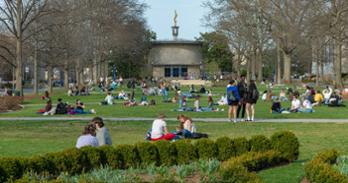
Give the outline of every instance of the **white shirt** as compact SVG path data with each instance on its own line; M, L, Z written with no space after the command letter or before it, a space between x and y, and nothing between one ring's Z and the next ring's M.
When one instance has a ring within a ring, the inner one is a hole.
M200 101L199 100L195 100L194 102L194 106L196 110L200 109Z
M166 122L164 120L160 119L156 119L156 121L155 119L152 125L151 138L155 139L158 138L162 137L163 136L165 132L164 129L166 126Z
M111 95L107 95L105 99L105 101L106 101L108 105L113 105L113 97Z
M299 109L301 107L301 103L299 99L294 99L293 101L292 99L291 109Z
M263 94L261 99L264 101L267 99L267 93L265 93Z
M304 108L307 109L312 109L312 103L308 100L304 100L303 105Z
M329 89L324 89L323 94L325 99L330 99L331 96L333 91L331 88L327 88Z
M83 135L79 137L76 144L76 148L80 148L86 146L98 147L99 146L98 139L95 137L89 134L85 135Z

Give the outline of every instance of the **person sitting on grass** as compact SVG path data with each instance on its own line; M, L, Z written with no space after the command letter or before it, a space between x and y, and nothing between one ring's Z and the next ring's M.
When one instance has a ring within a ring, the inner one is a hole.
M124 106L128 107L132 107L137 105L135 98L128 100L123 103L124 105Z
M221 96L220 100L217 102L219 106L223 106L228 104L226 95L222 95L224 96Z
M108 92L107 96L105 97L104 101L101 102L101 105L113 105L114 103L113 99L114 101L114 97L113 97L111 92Z
M335 92L334 91L329 100L328 106L331 107L345 107L344 103L343 105L343 100L341 96Z
M324 98L324 102L327 106L329 103L329 99L330 101L331 96L333 93L333 89L331 87L327 86L326 87L323 91L322 93L323 93Z
M267 98L267 90L265 90L262 95L261 100L264 102L266 102Z
M148 106L149 104L147 100L147 95L146 97L145 93L143 93L141 98L140 103L139 105L142 106Z
M191 138L193 133L195 132L195 128L192 122L192 119L186 116L181 114L182 115L177 116L177 119L180 123L178 128L177 129L177 135L181 135L185 138Z
M276 97L272 105L271 110L272 114L279 114L283 112L284 110L285 112L285 109L281 107L281 101L277 98Z
M204 85L201 85L200 92L198 93L205 94L206 93L206 89L205 89Z
M49 99L46 103L45 108L43 109L39 109L38 112L40 114L46 115L50 114L54 115L52 113L53 108L52 105L52 101L50 100Z
M301 101L298 99L299 95L298 93L294 93L292 101L290 110L288 110L290 111L288 112L297 113L301 107Z
M298 111L298 112L305 113L312 113L313 111L313 107L311 101L309 99L305 99L303 102L302 106Z
M315 103L314 101L313 106L319 106L324 102L324 98L323 95L322 95L320 90L318 90L314 96L314 99Z
M284 102L288 101L288 98L286 97L286 93L284 89L281 89L279 96L279 100L282 102Z
M93 109L92 109L89 111L85 111L84 108L85 110L85 105L82 103L80 99L77 99L76 101L75 108L72 109L67 113L72 114L96 114L95 110Z
M200 104L200 95L199 95L197 96L196 97L194 103L194 111L197 112L202 112L202 110Z
M82 134L77 140L76 144L76 148L80 149L81 148L87 146L97 147L99 146L98 139L96 137L96 129L94 124L89 124L87 125L86 125Z
M106 128L102 118L100 117L96 117L92 119L92 123L95 125L96 129L96 137L98 140L98 142L99 146L108 145L112 146L112 142L108 129Z
M167 128L167 125L165 121L166 116L164 114L160 114L158 118L159 119L154 120L152 125L151 134L151 139L152 141L165 140L171 140L175 138L175 134L171 133L170 134Z
M58 98L58 102L56 107L56 111L55 114L67 114L68 110L67 109L67 104L63 102L64 101L60 98Z

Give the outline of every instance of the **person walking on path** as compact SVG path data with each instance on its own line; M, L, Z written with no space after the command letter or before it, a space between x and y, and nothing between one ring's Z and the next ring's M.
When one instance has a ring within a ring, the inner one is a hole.
M239 104L240 100L240 97L237 86L236 87L236 82L233 80L232 79L229 83L229 84L227 87L227 99L229 107L228 113L228 117L231 122L233 122L232 121L236 123L237 121L237 108Z
M248 87L246 98L246 107L247 121L254 121L255 111L255 104L256 104L259 97L259 92L256 85L254 80L251 80Z
M245 77L243 74L240 78L240 80L237 86L240 98L240 101L237 110L237 118L239 118L241 116L241 119L242 121L245 120L245 116L246 102L247 89L247 85L245 81ZM240 114L241 111L241 115Z

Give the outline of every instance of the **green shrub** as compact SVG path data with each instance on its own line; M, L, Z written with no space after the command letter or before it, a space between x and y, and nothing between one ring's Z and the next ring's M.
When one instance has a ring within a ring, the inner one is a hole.
M4 181L9 180L14 180L19 178L23 175L24 171L24 169L21 162L23 160L19 158L1 158L0 161L0 172L2 173L0 176L0 180Z
M222 168L220 171L220 175L222 180L221 182L238 183L242 183L246 182L251 183L260 183L262 182L260 178L254 173L250 173L243 165L239 164L232 164L227 167Z
M106 165L106 158L100 149L98 148L93 147L89 146L84 146L86 147L82 147L80 150L83 155L86 156L87 162L84 162L84 170L87 171L91 170L94 168L98 168L102 166Z
M337 170L333 168L331 164L335 163L338 156L338 154L336 150L327 150L320 153L315 157L310 162L306 164L305 169L305 173L307 178L312 182L319 182L334 183L338 182L343 183L348 183L348 178L342 174Z
M51 174L55 174L56 170L53 160L50 158L49 154L45 156L35 156L29 159L23 163L23 165L25 172L33 172L39 174L47 173Z
M206 159L204 160L212 159L217 157L217 154L218 150L216 145L214 141L207 139L198 139L195 144L195 148L197 151L197 152L199 159Z
M124 162L123 157L119 149L114 148L110 146L103 146L99 148L103 155L106 159L106 164L112 168L115 169L124 169Z
M81 151L75 148L71 149L67 149L61 153L57 153L51 154L51 156L55 165L57 171L56 174L60 174L60 172L66 172L73 175L75 174L79 174L85 171L85 167L89 163L88 159L85 154Z
M242 138L237 138L232 140L233 142L234 147L235 151L235 156L238 156L247 152L249 152L249 141L244 137L240 137Z
M137 146L137 148L141 162L143 166L147 166L152 164L158 166L160 162L159 159L159 154L157 149L155 145L151 143L147 142L142 142L144 143L139 143L135 146Z
M177 163L180 164L188 164L193 162L197 160L198 159L196 151L194 147L191 143L191 141L187 140L182 140L172 143L175 145L177 152Z
M141 165L141 160L138 153L136 146L132 145L118 145L116 149L120 152L124 161L124 168L137 167L140 165Z
M165 166L169 166L177 164L176 163L177 153L175 145L168 141L158 141L153 144L157 147L157 149L159 154L160 164Z
M262 135L256 135L258 136L253 136L249 141L250 147L250 151L258 152L262 152L269 151L271 148L271 143L269 139Z
M298 139L292 132L286 131L284 132L280 132L276 133L271 136L271 145L273 149L279 151L282 155L284 158L288 159L289 162L291 162L298 159L299 153L299 143Z
M234 156L235 156L236 152L235 151L235 147L232 140L230 138L226 137L220 137L222 138L218 138L215 143L216 143L218 150L218 157L217 159L221 161L224 161Z

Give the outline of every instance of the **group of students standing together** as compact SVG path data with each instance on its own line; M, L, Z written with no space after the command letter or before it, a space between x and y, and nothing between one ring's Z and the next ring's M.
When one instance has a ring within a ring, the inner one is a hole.
M228 85L226 90L227 96L227 102L229 106L228 115L229 120L232 122L237 123L240 115L241 113L241 120L239 121L254 121L255 119L255 106L259 97L259 92L257 88L256 84L254 80L250 80L248 84L247 84L245 76L242 75L239 80L238 82L234 80L231 80ZM245 112L247 116L245 119Z

